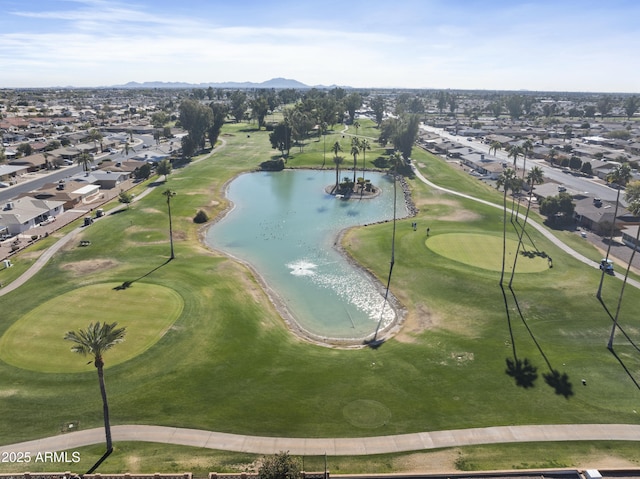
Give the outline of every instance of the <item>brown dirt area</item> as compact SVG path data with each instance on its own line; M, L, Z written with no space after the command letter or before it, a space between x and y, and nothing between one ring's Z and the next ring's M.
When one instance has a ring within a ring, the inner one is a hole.
M64 264L61 269L70 271L76 275L84 275L99 271L116 267L119 263L117 261L110 259L98 259L94 260L87 260Z

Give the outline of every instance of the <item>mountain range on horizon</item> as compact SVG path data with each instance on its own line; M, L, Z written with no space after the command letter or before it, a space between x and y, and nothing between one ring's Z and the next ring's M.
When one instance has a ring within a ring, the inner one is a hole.
M131 82L121 85L115 85L110 88L125 88L129 89L148 88L206 88L210 87L215 88L250 89L272 89L287 89L291 88L296 89L304 89L319 88L323 89L336 87L336 85L328 86L317 85L313 87L293 79L279 78L274 78L263 82L209 82L199 83L154 81L146 82ZM341 87L345 89L351 87Z

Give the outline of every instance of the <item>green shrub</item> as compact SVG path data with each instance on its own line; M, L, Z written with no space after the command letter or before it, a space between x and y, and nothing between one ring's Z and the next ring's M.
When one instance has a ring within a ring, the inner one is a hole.
M209 218L206 212L202 210L199 210L196 214L193 220L194 223L201 224L206 223L209 219Z

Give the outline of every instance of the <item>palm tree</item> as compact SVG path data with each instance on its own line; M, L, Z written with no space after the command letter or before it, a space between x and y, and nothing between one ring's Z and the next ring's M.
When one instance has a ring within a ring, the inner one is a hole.
M343 158L338 155L339 152L342 152L342 148L339 142L337 141L336 141L333 146L331 150L333 151L334 155L334 160L333 160L336 166L336 180L335 191L337 192L338 191L339 183L339 165L343 162Z
M94 142L94 147L96 147L98 142L100 143L101 147L101 152L102 150L102 144L103 136L96 128L92 129L88 132L88 139Z
M356 180L357 158L357 156L360 152L360 142L358 138L353 136L352 140L352 144L350 153L353 157L354 159L353 170L353 182L355 186Z
M360 127L361 126L358 120L357 120L353 122L353 127L355 128L356 132L356 137L358 134L358 130Z
M512 145L508 150L507 158L513 158L514 170L517 171L517 159L518 157L523 155L523 148L520 146L516 145Z
M535 165L527 174L527 183L529 186L529 198L524 221L521 229L519 233L519 240L514 261L509 283L509 287L511 287L515 273L518 256L521 248L522 242L530 211L533 194L534 185L543 183L543 172L541 168Z
M89 171L92 160L91 156L85 151L86 152L83 152L77 157L76 161L78 165L82 167L85 172Z
M495 155L496 157L497 151L502 149L502 144L498 141L492 141L489 148L489 153L490 155L493 150L494 157Z
M514 183L516 179L516 172L510 168L506 168L502 173L498 179L496 185L497 188L503 187L504 191L503 200L503 241L502 264L500 283L501 286L503 283L506 261L506 227L507 195L509 190L513 188Z
M616 201L613 218L605 260L608 260L615 230L615 225L619 204L619 200L621 188L631 179L631 169L628 163L624 163L614 167L607 175L605 180L609 183L615 183L617 186L617 192ZM601 277L596 296L599 300L601 297L602 288L604 279L605 269L602 267ZM618 157L617 160L624 160L624 157Z
M163 192L167 199L167 203L169 220L170 245L170 260L175 259L172 231L172 225L171 204L171 200L176 194L176 192L172 190L168 189Z
M91 355L94 359L94 365L97 369L100 389L103 405L103 412L106 440L106 453L92 468L87 474L91 474L104 460L113 450L109 417L109 410L104 379L104 361L103 356L105 352L124 340L125 332L125 328L117 328L117 322L109 324L97 322L98 323L91 323L86 330L70 331L65 334L64 339L75 343L71 350L84 356Z
M613 325L608 344L608 349L613 350L613 341L618 322L619 314L624 293L625 287L627 283L630 270L637 250L640 237L640 225L637 229L636 235L631 256L628 262L615 313ZM633 182L627 189L625 196L625 200L629 203L627 208L634 217L640 216L640 182Z
M321 133L323 137L323 162L322 167L323 169L326 163L326 135L328 127L328 123L324 121L320 123L320 127Z
M525 140L521 146L523 158L523 180L527 174L526 169L526 161L527 157L530 157L533 152L533 145L532 140L529 139Z
M360 140L360 147L362 151L363 157L363 162L362 175L363 181L365 176L366 158L366 150L371 150L371 147L369 141L365 138L364 138Z
M557 150L553 147L552 147L547 155L547 159L552 165L555 164L555 160L557 157Z

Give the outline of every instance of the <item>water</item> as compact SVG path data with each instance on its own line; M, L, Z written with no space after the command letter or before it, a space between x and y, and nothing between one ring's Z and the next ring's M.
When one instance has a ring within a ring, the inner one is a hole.
M385 175L367 172L366 178L383 191L376 198L341 200L325 193L325 186L335 184L335 171L288 170L276 173L260 172L241 175L230 184L227 194L234 206L227 216L207 230L208 245L250 263L284 304L300 328L316 336L341 339L365 337L374 333L381 318L383 327L394 321L395 313L388 305L384 307L384 292L363 272L349 263L333 246L340 231L351 226L368 224L393 218L393 180ZM397 217L407 216L401 187L397 186ZM388 222L389 240L392 233L392 223Z

